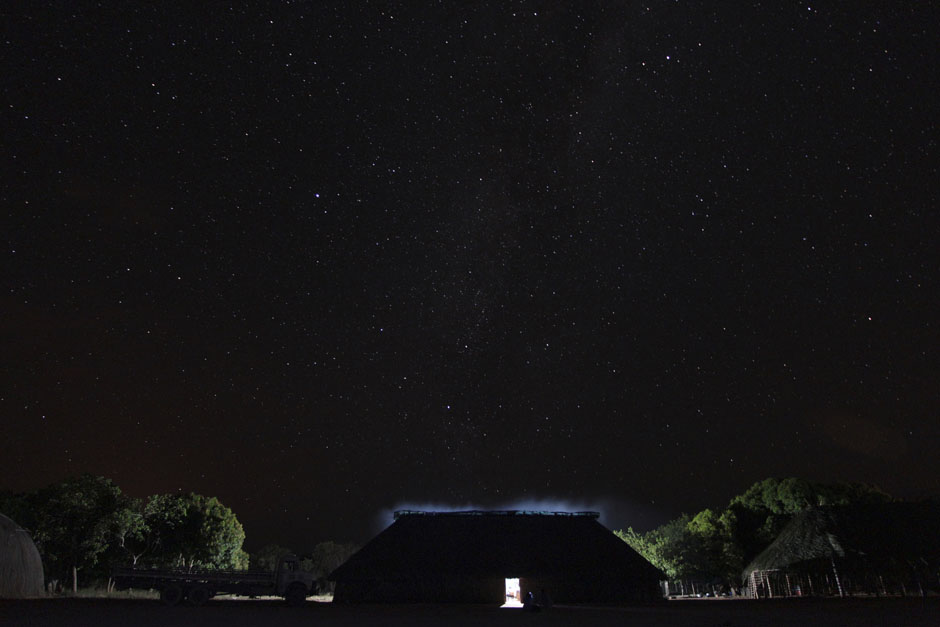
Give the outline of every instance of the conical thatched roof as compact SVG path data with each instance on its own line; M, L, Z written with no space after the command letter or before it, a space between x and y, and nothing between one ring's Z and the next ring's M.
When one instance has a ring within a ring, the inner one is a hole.
M776 539L748 565L743 574L746 580L752 571L770 570L784 570L819 559L845 561L876 567L915 561L936 564L940 563L940 540L937 533L940 528L940 504L933 502L909 503L865 504L852 506L813 508L796 515L784 528Z
M489 578L520 577L559 581L592 580L599 578L644 590L657 586L662 574L645 559L598 522L596 513L500 512L409 512L397 514L397 520L329 575L335 582L396 581L433 577L461 577L481 580Z
M0 514L0 598L25 598L43 595L44 580L42 562L38 551L27 532L6 516Z
M833 533L837 526L837 521L832 512L824 509L809 509L795 516L784 528L775 540L749 564L745 571L745 575L754 570L770 570L783 568L795 563L836 556L844 557L845 551L837 536Z

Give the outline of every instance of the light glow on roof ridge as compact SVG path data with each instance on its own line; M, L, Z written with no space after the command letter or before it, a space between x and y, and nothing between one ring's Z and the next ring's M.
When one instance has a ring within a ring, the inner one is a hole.
M588 517L596 519L600 517L600 512L594 511L555 511L533 510L467 510L457 511L417 510L406 509L394 511L395 520L402 516L523 516L550 516L573 517Z

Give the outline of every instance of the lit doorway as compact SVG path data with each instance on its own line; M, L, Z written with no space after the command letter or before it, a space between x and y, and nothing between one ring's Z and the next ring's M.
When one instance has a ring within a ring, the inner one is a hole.
M521 595L520 578L505 578L505 602L501 607L522 607L523 605Z

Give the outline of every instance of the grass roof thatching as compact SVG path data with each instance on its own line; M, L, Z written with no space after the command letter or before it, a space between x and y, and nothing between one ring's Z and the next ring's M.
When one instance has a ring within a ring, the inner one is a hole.
M337 581L430 574L454 574L485 577L557 577L561 574L572 576L592 574L637 581L658 581L663 575L645 559L598 522L595 515L558 515L528 512L472 512L437 513L412 512L399 515L396 521L368 543L345 563L330 574L330 579Z
M753 571L784 570L820 559L842 561L876 567L892 566L905 563L940 564L940 503L934 502L873 504L809 509L795 516L774 541L749 564L743 574L745 580Z
M38 551L27 532L6 516L0 514L0 598L25 598L43 595L44 582L42 561Z

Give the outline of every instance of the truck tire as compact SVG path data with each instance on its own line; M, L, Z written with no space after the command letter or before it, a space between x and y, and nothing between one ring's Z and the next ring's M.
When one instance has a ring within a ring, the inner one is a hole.
M301 583L295 582L288 587L285 596L288 605L292 607L298 607L304 605L306 601L306 595L307 591L305 586Z
M210 590L204 586L195 586L188 591L187 596L188 604L194 607L198 607L203 605L208 601L211 596Z
M170 584L161 589L160 596L161 601L164 605L171 606L177 605L183 597L183 592L180 586L176 584Z

